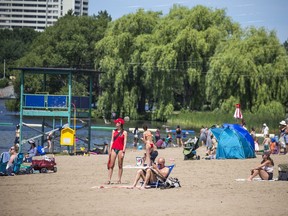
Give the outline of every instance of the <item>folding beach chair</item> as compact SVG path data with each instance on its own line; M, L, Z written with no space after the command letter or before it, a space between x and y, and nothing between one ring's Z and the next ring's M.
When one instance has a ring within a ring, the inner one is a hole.
M6 167L8 162L10 158L10 156L9 152L3 152L1 155L0 171L0 173L5 174L6 172Z
M157 180L156 182L150 183L146 186L150 186L152 188L156 188L165 187L165 184L169 178L170 174L172 171L175 165L174 163L173 165L167 166L165 166L169 168L169 172L168 175L165 180L164 180L158 176L156 176Z
M23 162L24 156L24 154L22 153L18 153L18 154L13 166L13 173L18 174L20 171L20 167Z

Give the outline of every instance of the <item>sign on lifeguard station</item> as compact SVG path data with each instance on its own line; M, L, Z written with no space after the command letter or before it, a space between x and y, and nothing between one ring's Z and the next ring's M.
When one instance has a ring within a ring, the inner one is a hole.
M74 144L74 137L75 131L73 129L69 128L65 128L61 130L60 145L67 146L73 146Z

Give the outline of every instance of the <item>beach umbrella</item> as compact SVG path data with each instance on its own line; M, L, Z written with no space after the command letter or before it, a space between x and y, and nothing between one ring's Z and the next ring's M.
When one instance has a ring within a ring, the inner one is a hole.
M242 119L243 117L242 113L240 109L240 104L236 104L235 107L236 105L236 109L234 114L234 118L237 119Z

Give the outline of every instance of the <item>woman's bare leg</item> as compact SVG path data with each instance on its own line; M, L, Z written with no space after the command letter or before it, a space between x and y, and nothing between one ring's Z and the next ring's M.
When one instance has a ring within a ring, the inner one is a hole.
M119 167L118 174L118 179L117 183L121 184L121 180L123 172L123 162L124 158L123 151L120 151L118 154L118 169Z
M249 177L247 180L249 181L253 181L251 180L259 174L259 170L253 170L253 172Z
M110 184L111 183L111 179L112 177L113 171L115 164L116 156L117 156L114 150L111 150L111 154L109 166L108 177L108 182L106 183Z
M152 165L151 164L150 158L150 154L151 148L150 143L148 143L150 144L146 143L146 160L145 161L148 166Z
M145 175L143 171L144 170L139 169L141 170L138 170L133 184L132 187L132 188L136 187L137 184L141 177L144 181L145 177Z
M262 180L268 180L269 178L269 174L264 170L260 170L259 172L259 176L260 176Z

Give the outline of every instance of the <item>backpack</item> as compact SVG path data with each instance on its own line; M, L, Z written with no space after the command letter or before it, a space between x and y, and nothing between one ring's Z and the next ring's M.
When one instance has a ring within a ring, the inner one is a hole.
M166 189L171 188L181 187L180 182L178 179L178 178L169 177L165 182L162 188L162 189Z
M44 147L43 147L40 145L38 145L37 148L37 154L41 155L45 155L45 152Z
M278 172L279 170L278 175L278 180L281 181L288 181L288 164L279 164L278 167Z

